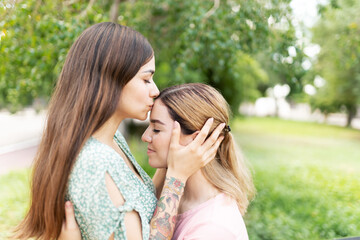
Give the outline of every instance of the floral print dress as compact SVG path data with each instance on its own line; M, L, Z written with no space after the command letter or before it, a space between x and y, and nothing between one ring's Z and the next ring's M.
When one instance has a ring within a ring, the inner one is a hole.
M83 240L108 239L114 233L115 240L126 239L126 231L133 231L133 229L125 229L124 217L127 212L137 211L141 219L143 239L149 239L150 229L149 224L156 206L155 189L151 179L136 161L131 153L127 144L120 132L116 132L114 139L118 145L123 151L134 166L142 178L143 182L132 172L118 153L109 146L100 142L92 137L86 142L77 159L70 175L66 197L66 200L70 200L74 206L76 219L81 231ZM110 175L121 193L125 201L124 205L116 208L109 196L105 183L105 176L106 172Z

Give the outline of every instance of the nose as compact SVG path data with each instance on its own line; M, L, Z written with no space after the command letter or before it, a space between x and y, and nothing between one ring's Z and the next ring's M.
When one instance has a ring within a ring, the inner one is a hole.
M150 92L150 97L152 98L156 98L160 93L160 92L156 84L154 82Z
M150 143L152 139L151 138L150 133L149 135L150 127L149 125L143 134L141 138L142 141L145 142Z

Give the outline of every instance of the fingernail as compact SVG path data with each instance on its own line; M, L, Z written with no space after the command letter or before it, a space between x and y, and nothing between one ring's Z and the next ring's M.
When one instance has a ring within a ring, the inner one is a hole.
M209 121L213 122L214 120L214 118L210 118Z
M223 124L222 122L221 127L224 128L226 124L224 122Z
M71 208L71 202L69 201L68 200L65 204L66 208Z

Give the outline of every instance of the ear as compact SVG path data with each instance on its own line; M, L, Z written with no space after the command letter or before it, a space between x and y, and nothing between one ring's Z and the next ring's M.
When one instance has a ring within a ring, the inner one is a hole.
M193 141L199 133L201 131L197 131L195 132L194 133L190 135Z
M186 146L194 140L199 133L201 131L195 131L197 132L192 133L194 134L188 135L181 134L180 141L180 145L185 146Z

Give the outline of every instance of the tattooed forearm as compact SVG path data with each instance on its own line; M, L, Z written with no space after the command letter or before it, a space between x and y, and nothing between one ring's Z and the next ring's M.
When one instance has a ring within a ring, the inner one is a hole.
M166 177L163 189L161 195L159 199L152 219L150 223L151 227L150 232L150 240L170 240L172 236L175 227L177 210L179 205L180 199L183 193L184 189L184 184L179 180L172 177Z

